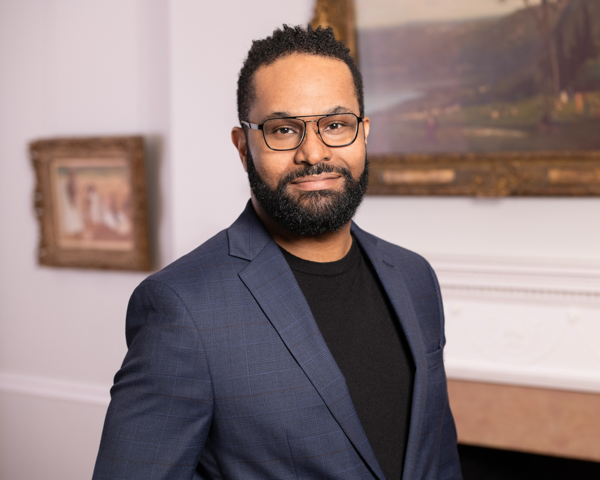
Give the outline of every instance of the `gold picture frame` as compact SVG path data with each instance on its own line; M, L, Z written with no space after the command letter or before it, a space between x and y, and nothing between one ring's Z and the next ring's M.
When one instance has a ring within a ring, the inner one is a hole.
M144 142L141 136L121 137L69 138L43 139L31 142L29 149L36 176L36 186L34 194L34 206L40 229L40 236L37 254L39 264L48 266L147 271L151 269L151 259L148 228Z
M368 195L419 195L496 197L515 196L600 196L600 150L584 150L580 151L538 151L443 153L404 153L380 155L369 154L371 173ZM344 41L355 56L358 50L354 0L317 0L312 25L332 26L337 38Z

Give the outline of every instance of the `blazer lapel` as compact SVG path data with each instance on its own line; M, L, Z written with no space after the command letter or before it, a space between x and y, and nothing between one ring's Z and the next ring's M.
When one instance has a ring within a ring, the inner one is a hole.
M422 335L412 301L410 297L404 276L398 265L394 265L392 257L376 244L377 239L368 235L353 223L352 232L369 258L378 275L386 293L394 309L411 351L416 368L413 392L410 423L403 478L411 478L411 473L416 465L426 401L427 383L427 363Z
M240 272L239 276L249 290L319 394L337 422L360 455L379 479L383 480L384 476L365 434L351 399L345 380L323 338L307 303L284 257L253 211L247 209L229 231L230 254L250 260L249 264Z

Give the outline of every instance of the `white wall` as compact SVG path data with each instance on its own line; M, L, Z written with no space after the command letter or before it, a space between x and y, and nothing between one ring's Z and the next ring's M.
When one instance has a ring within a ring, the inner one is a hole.
M305 23L311 16L312 0L285 2L273 0L207 2L197 0L0 0L0 225L4 225L0 239L0 478L14 480L39 478L67 480L91 477L110 385L125 352L124 315L128 297L144 274L39 267L34 260L38 231L31 205L34 178L25 147L29 141L41 137L139 133L148 137L153 233L159 265L164 265L227 226L239 215L248 196L247 180L228 135L236 121L235 85L239 68L252 39L265 36L281 23ZM365 229L426 255L438 269L448 311L448 369L457 377L600 391L600 356L586 342L600 334L600 199L517 199L483 200L460 198L369 198L358 213L357 222ZM546 341L551 347L528 357L526 351L547 328Z
M377 232L385 238L429 256L471 256L550 261L558 260L600 263L600 198L525 198L482 199L459 197L369 197L357 216L357 221L364 228Z

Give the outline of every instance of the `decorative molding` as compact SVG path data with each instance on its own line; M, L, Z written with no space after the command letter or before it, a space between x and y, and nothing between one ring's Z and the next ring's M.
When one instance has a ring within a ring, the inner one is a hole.
M439 278L446 311L447 358L446 367L448 377L452 379L596 393L600 393L600 356L591 342L600 335L600 261L586 261L530 260L470 257L431 257L431 262Z
M439 278L440 284L445 298L458 298L477 300L483 299L517 301L574 303L600 306L600 262L553 261L466 257L431 257L431 262Z
M109 391L110 387L91 384L71 382L45 378L16 374L0 373L0 392L26 395L36 397L104 407L108 406L110 399Z
M521 287L513 287L482 285L463 285L443 284L442 289L445 294L447 293L453 296L461 296L473 299L477 298L509 300L548 301L597 303L600 304L600 291L567 290L557 289L541 289Z
M517 309L525 302L531 306L545 308L550 304L561 309L557 326L545 317L548 327L567 325L571 336L578 333L572 328L579 328L582 352L595 350L591 344L597 336L592 332L585 334L592 324L589 315L600 323L600 262L554 261L466 257L451 257L431 256L430 260L438 275L447 309L447 332L452 343L451 332L459 324L469 327L469 319L464 317L467 307L474 302L484 301L490 304L490 312L511 306ZM513 348L506 359L493 358L491 349L481 358L465 357L464 349L456 348L456 353L449 347L450 354L446 363L448 377L453 379L600 393L600 374L595 374L593 368L584 371L574 363L570 365L571 357L562 352L564 362L560 369L544 364L542 356L517 362L519 352ZM14 374L0 373L0 391L106 407L110 401L109 392L110 387ZM461 341L474 342L463 335ZM544 359L555 352L544 352ZM476 334L471 328L467 328L467 333ZM513 325L506 330L512 334ZM561 329L559 340L563 338Z

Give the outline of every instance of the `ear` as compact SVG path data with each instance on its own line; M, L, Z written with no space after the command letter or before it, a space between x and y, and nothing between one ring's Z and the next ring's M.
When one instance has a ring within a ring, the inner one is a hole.
M364 137L365 145L367 144L367 140L370 130L370 118L368 117L364 117L363 119Z
M241 160L244 170L247 171L247 158L246 154L247 148L247 140L245 131L240 127L233 127L231 134L231 138L234 145L237 150Z

